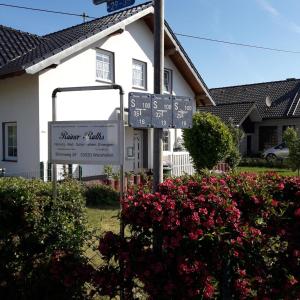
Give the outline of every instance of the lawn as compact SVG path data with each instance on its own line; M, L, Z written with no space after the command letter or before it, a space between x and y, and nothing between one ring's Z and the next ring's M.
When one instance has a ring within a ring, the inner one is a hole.
M90 240L86 246L85 254L89 260L92 265L97 268L102 264L102 262L99 251L98 252L99 239L102 234L107 231L112 231L118 233L120 229L120 225L118 217L119 211L120 211L118 206L105 206L107 207L95 208L87 208L87 212L88 226L89 230L92 232L92 236Z
M295 171L295 172L290 169L277 168L265 167L238 167L237 170L239 172L259 173L275 172L283 176L297 176L297 171Z

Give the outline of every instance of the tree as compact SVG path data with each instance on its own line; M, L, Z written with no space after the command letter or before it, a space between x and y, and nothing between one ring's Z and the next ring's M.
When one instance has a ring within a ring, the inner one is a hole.
M289 151L288 161L293 170L297 170L298 171L298 175L299 177L300 163L300 138L297 132L294 128L288 127L284 133L284 139L287 144Z
M230 150L226 159L225 162L229 164L229 166L233 169L237 167L241 159L240 149L239 151L240 144L243 139L245 135L243 130L238 126L236 126L232 120L228 126L230 131L232 135L233 141L233 146Z
M211 169L219 162L225 159L228 155L230 151L234 147L234 143L232 135L228 127L222 122L220 118L209 113L197 112L193 117L193 127L190 129L184 129L183 133L184 145L192 157L195 169L199 172L206 168Z

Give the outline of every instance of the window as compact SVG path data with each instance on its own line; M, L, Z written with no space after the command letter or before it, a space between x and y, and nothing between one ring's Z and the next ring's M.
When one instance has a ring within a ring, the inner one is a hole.
M165 69L164 72L164 92L167 93L172 94L172 70L168 69Z
M170 151L170 134L169 130L163 130L163 138L162 136L163 144L163 151Z
M134 88L138 88L145 89L147 88L146 79L147 70L147 66L145 62L143 62L133 59L132 68L132 84Z
M97 80L99 80L107 82L114 82L114 57L113 53L108 51L102 50L97 50L96 53L96 76Z
M260 127L259 128L259 150L264 150L277 145L278 143L277 126L262 126Z
M11 161L17 161L17 125L14 121L10 123L3 123L3 138L4 160Z

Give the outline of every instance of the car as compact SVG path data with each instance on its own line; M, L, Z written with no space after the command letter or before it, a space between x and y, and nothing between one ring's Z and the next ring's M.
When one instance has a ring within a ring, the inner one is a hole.
M282 160L287 158L289 154L289 150L285 142L283 142L279 144L266 150L263 152L263 156L267 161Z

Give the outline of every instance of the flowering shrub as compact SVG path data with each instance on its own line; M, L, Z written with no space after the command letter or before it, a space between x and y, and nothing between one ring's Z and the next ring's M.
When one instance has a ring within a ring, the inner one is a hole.
M36 180L27 180L19 178L0 178L0 299L71 299L71 295L76 296L84 285L71 285L75 289L67 288L52 278L50 271L52 262L51 258L57 250L65 251L73 254L74 261L80 261L80 257L87 234L84 202L81 185L72 181L67 181L58 185L58 195L56 200L52 200L52 189L51 183L46 183ZM59 272L60 277L64 280L64 273L68 271L63 267L64 272Z
M142 190L134 191L124 199L121 217L130 230L131 235L122 240L119 236L109 232L100 240L99 250L106 262L105 268L98 271L94 284L102 295L114 296L124 284L126 297L131 300L137 288L141 288L152 299L282 299L299 299L300 295L300 200L300 178L284 178L271 173L263 176L247 174L232 175L218 178L214 177L201 178L189 177L170 179L161 184L159 192L154 194ZM123 267L119 268L117 262ZM124 277L122 282L122 270Z

